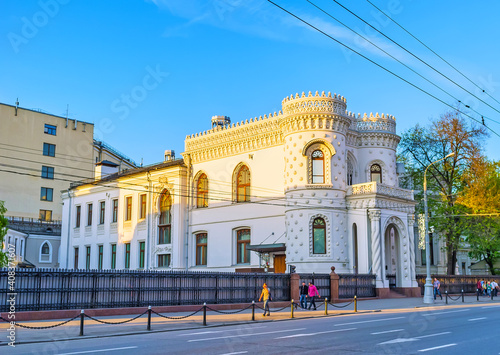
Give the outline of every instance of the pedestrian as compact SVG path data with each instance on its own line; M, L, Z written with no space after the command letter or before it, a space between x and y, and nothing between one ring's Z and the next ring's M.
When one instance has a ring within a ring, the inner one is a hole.
M490 296L491 296L491 292L492 290L490 281L488 281L487 284L487 295Z
M269 301L272 300L271 294L269 289L266 283L264 283L263 286L263 288L259 299L259 303L263 298L264 302L264 312L263 316L266 316L266 312L268 317L269 315L270 317Z
M498 288L499 288L497 283L494 279L491 283L491 292L493 292L493 296L496 297L498 293Z
M487 283L484 279L482 282L483 294L485 297L488 296L487 291Z
M320 297L320 296L316 287L316 286L309 282L308 291L308 296L311 298L309 308L308 307L309 311L313 305L314 309L315 311L316 309L315 298L313 297L317 296Z
M302 282L302 285L298 288L300 288L300 305L302 309L307 309L307 303L308 287L305 282Z
M434 278L433 288L434 292L434 300L436 300L437 293L439 295L442 301L442 296L440 290L440 281L436 278Z
M481 295L482 295L482 287L481 280L478 280L477 283L477 288L478 296Z

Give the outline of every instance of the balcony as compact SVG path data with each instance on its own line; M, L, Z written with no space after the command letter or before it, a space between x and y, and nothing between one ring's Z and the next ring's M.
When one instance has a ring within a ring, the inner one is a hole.
M404 189L398 187L385 185L374 181L374 182L363 183L354 185L348 187L347 192L347 196L352 196L369 195L373 194L378 195L383 195L389 197L396 198L414 201L413 191Z

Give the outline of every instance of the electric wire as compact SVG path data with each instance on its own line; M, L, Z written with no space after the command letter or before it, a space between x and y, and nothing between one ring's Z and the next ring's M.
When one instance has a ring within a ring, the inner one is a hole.
M380 68L389 73L413 87L438 101L445 105L469 118L474 121L481 124L483 123L466 113L451 105L439 98L432 94L409 81L397 74L386 68L380 64L369 58L359 52L333 37L323 31L310 23L270 0L266 0L270 3L300 21L324 35L342 46L350 50L361 57ZM495 131L486 125L485 127L500 138L500 134Z
M485 90L478 85L454 66L433 50L405 28L400 24L379 8L369 0L366 0L367 2L384 15L404 31L417 41L427 49L439 58L453 69L462 76L488 96L499 104L500 102L491 95Z

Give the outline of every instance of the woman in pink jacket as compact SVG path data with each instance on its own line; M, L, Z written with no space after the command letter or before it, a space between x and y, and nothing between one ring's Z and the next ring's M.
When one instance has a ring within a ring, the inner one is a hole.
M316 310L316 306L314 297L316 296L320 297L320 296L316 287L310 281L309 283L308 292L308 296L311 298L309 307L308 309L310 310L312 305L314 308L314 310Z

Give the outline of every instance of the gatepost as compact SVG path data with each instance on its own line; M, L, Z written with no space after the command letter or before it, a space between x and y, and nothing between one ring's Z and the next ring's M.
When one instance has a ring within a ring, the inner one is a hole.
M332 272L330 274L330 302L334 302L338 300L339 298L339 275L335 273L335 268L333 265L331 268Z

